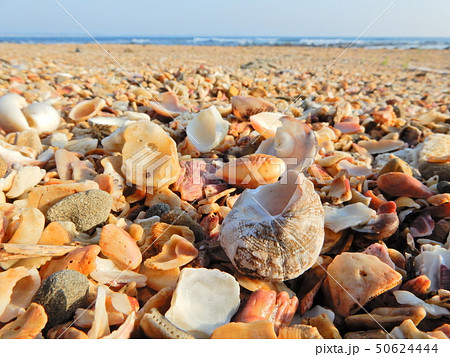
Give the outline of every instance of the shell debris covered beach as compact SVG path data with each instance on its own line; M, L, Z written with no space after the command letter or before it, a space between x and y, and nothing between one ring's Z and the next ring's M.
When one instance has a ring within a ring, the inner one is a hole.
M123 71L95 45L22 45L0 44L0 338L91 339L165 338L169 339L230 338L304 339L309 338L450 338L450 96L447 77L450 66L447 50L376 50L352 49L322 77L321 72L341 51L333 48L272 47L214 47L107 45L108 50L134 77Z

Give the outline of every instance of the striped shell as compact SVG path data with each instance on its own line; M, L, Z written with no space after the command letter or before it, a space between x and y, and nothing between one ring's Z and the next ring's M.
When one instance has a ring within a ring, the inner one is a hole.
M320 252L324 239L324 211L319 197L314 190L313 184L300 173L290 170L281 180L275 183L261 186L254 190L247 189L242 194L224 220L221 229L219 240L228 257L239 272L254 277L271 281L282 281L292 279L300 275L314 264Z

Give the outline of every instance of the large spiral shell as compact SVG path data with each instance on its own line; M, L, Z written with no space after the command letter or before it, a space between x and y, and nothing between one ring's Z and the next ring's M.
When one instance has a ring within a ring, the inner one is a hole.
M319 197L314 190L313 184L297 171L290 171L279 181L272 184L261 186L254 190L246 189L222 223L220 235L220 242L227 255L237 270L244 274L262 279L273 281L282 281L292 279L300 275L314 264L320 252L324 239L324 211Z

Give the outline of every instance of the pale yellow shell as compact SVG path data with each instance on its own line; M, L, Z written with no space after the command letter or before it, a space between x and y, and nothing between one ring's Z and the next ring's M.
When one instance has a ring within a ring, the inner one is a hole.
M324 239L324 211L319 197L314 190L313 184L300 173L293 171L289 171L286 176L276 183L261 186L254 190L247 189L241 195L222 223L220 235L220 243L233 264L241 273L258 278L271 281L282 281L292 279L300 275L314 264L320 252Z

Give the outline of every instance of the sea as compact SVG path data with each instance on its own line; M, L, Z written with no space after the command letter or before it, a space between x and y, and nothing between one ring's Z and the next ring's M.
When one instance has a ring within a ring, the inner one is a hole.
M134 36L95 36L96 40L102 44L131 44L176 45L211 46L298 46L321 47L331 47L346 48L356 39L351 37L248 37L244 36L236 37L160 37ZM361 37L351 46L354 47L373 49L433 49L446 50L450 49L450 37ZM45 44L57 44L68 43L77 44L94 43L93 39L89 37L79 36L0 36L0 43L9 43L32 44L40 43Z

